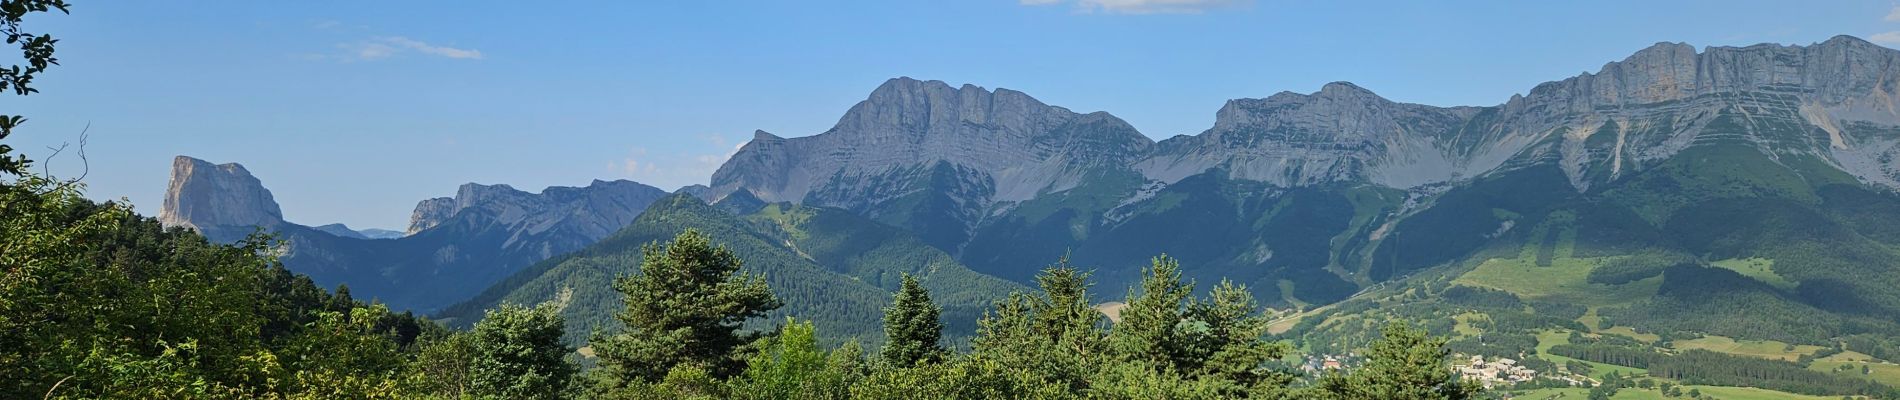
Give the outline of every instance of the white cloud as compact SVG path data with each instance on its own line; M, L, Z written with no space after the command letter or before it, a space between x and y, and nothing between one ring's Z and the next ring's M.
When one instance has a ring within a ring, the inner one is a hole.
M391 45L416 51L425 54L458 59L482 59L483 55L479 50L469 49L460 49L451 47L434 45L400 36L379 38L380 41Z
M705 152L686 152L650 154L646 148L637 147L630 149L626 158L608 162L607 167L613 173L619 176L653 186L669 189L695 184L708 184L712 174L741 148L746 142L733 143L722 136L709 134L700 136L710 148Z
M372 61L391 57L410 52L456 59L481 59L485 56L478 50L440 46L400 36L380 37L357 42L338 44L337 47L346 53L332 58L342 61Z
M1889 31L1891 32L1878 33L1871 36L1868 39L1873 42L1891 46L1900 46L1900 31Z
M1884 18L1885 21L1894 22L1900 22L1900 6L1895 6Z
M1076 10L1085 13L1148 14L1177 13L1202 13L1215 10L1244 7L1252 4L1254 0L1074 0ZM1070 0L1019 0L1021 5L1040 6L1062 4Z

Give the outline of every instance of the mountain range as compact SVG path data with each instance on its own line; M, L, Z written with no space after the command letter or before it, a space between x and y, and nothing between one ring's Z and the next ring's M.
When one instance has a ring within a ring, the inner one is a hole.
M651 203L668 192L630 181L595 181L587 187L550 187L539 193L524 192L505 185L463 184L453 197L427 199L418 204L407 233L377 230L354 231L340 224L311 227L285 221L269 190L245 168L235 163L218 165L181 155L174 160L171 182L159 219L167 226L193 228L218 241L232 242L258 231L273 233L286 245L280 260L289 268L327 286L346 285L358 297L380 300L394 308L428 312L464 300L531 263L577 250L604 238L632 221Z
M1248 285L1262 302L1286 312L1280 333L1349 336L1365 334L1355 319L1375 314L1449 320L1473 308L1462 301L1475 292L1521 306L1489 309L1493 319L1528 318L1540 324L1649 332L1696 332L1740 338L1816 344L1900 329L1900 232L1884 221L1900 219L1900 107L1900 52L1842 35L1810 46L1696 47L1662 42L1589 73L1542 84L1493 106L1440 107L1391 101L1349 82L1225 103L1207 131L1155 141L1107 112L1078 113L1012 90L900 78L888 80L821 134L787 138L760 131L712 175L709 185L637 196L579 195L607 191L609 184L528 194L501 187L466 185L458 196L420 203L406 238L374 240L292 233L286 264L315 278L375 289L386 301L429 286L425 311L467 298L441 315L464 319L501 302L563 301L578 332L611 325L611 278L637 269L639 246L691 227L733 247L799 312L850 336L867 337L897 272L926 273L926 284L954 299L1021 289L1039 269L1063 258L1092 269L1105 296L1121 297L1156 254L1173 255L1202 289L1223 278ZM188 174L232 178L204 186L174 179L164 215L167 223L207 231L282 220L266 191L247 189L242 168L193 166ZM954 335L967 335L981 306L951 301L945 314ZM203 213L191 203L229 205L229 212Z

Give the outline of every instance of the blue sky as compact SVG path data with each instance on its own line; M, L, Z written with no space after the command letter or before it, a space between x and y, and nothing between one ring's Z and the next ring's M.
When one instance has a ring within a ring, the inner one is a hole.
M1076 111L1109 111L1156 138L1201 132L1226 99L1316 90L1327 81L1351 81L1395 100L1437 105L1494 105L1539 83L1587 72L1661 40L1699 45L1808 44L1842 33L1900 46L1900 14L1892 1L1478 1L1064 0L559 2L555 8L532 2L167 2L74 0L73 15L35 15L26 27L58 36L61 66L38 79L41 95L0 97L0 110L31 119L9 142L39 160L49 145L73 141L89 122L90 196L101 199L129 198L143 214L158 212L172 155L244 164L269 187L292 222L402 229L417 200L450 195L461 182L503 183L534 192L548 185L583 185L594 179L632 179L668 189L705 181L717 164L757 128L789 137L820 133L885 79L901 76L1015 89ZM80 165L70 154L51 160L52 172L74 176Z

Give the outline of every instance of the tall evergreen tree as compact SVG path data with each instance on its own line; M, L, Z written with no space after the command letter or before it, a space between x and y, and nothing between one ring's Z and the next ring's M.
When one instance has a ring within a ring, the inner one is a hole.
M907 368L927 363L942 361L947 352L940 344L942 335L941 307L932 302L927 291L909 273L902 275L901 287L894 297L892 305L884 310L884 326L887 340L881 353L886 364L894 367Z
M625 309L615 316L626 326L622 334L594 338L597 353L612 375L624 381L654 382L666 377L669 370L682 365L701 368L719 378L735 375L744 365L744 355L735 353L739 348L757 338L757 333L740 334L741 323L782 306L761 277L738 274L743 262L729 250L712 245L709 239L695 230L686 230L668 244L651 243L643 246L643 260L638 273L616 279L613 287L625 296Z
M1183 312L1193 290L1192 285L1182 281L1178 261L1165 254L1153 259L1140 284L1140 291L1133 294L1120 314L1121 321L1115 325L1110 337L1116 352L1125 360L1148 362L1157 367L1175 367L1176 361L1185 358L1186 345L1177 328L1183 319Z
M518 399L559 399L576 369L563 359L570 350L562 341L565 320L551 303L531 308L510 304L489 312L472 330L473 356L469 366L470 391L480 397Z
M1196 301L1188 307L1187 316L1190 347L1186 359L1191 374L1208 375L1231 381L1245 387L1254 387L1264 383L1271 383L1276 387L1288 382L1291 377L1268 370L1265 366L1267 362L1281 357L1292 350L1286 343L1264 341L1270 321L1261 313L1250 292L1245 286L1223 280L1210 292L1208 301Z
M1101 313L1094 309L1092 301L1088 294L1090 274L1070 265L1066 255L1054 265L1047 268L1035 278L1043 294L1038 300L1036 310L1036 330L1044 334L1053 342L1062 344L1066 349L1082 353L1094 353L1099 344Z

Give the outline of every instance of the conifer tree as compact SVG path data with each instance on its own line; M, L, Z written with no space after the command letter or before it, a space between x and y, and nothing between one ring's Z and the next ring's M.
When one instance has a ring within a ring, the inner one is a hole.
M1140 284L1139 292L1133 294L1120 314L1121 321L1115 325L1109 336L1116 351L1124 360L1148 362L1157 367L1172 367L1183 357L1186 345L1179 334L1177 327L1183 319L1183 312L1192 292L1192 285L1182 282L1178 261L1165 254L1153 259Z
M667 244L651 243L643 247L643 260L638 273L617 279L613 287L625 296L625 309L615 316L626 326L622 334L594 339L597 353L614 377L627 381L656 382L666 377L670 369L683 365L702 369L717 378L732 376L744 367L744 356L736 351L758 337L756 333L740 334L739 329L744 321L782 306L761 277L738 274L743 262L729 250L713 245L708 238L694 230L686 230Z
M895 294L892 305L885 309L884 324L887 339L881 354L886 364L893 367L906 368L942 361L947 352L940 344L943 325L940 318L941 308L930 300L928 293L910 274L903 274L900 290Z
M1094 353L1099 344L1101 313L1094 309L1088 293L1090 274L1070 265L1066 255L1054 265L1047 268L1035 278L1044 295L1038 299L1036 310L1036 330L1044 335L1052 342L1062 344L1066 349L1082 353Z
M1192 329L1188 332L1190 347L1183 369L1192 374L1208 375L1232 381L1242 386L1252 387L1264 383L1284 384L1291 378L1265 369L1265 363L1278 358L1291 351L1290 345L1280 342L1270 342L1263 340L1268 330L1269 321L1259 310L1250 292L1245 286L1223 280L1211 291L1209 301L1197 301L1188 307L1187 320Z

